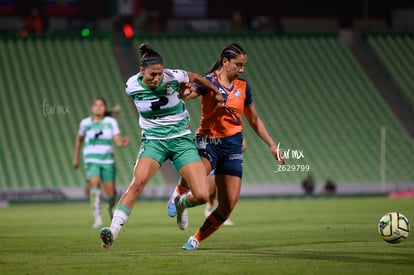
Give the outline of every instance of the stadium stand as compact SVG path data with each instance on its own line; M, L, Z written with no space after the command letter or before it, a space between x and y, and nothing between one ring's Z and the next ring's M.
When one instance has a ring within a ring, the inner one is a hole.
M413 110L414 108L414 81L413 77L414 65L414 33L403 32L405 33L396 32L390 33L382 32L384 33L367 33L366 38L368 43L375 53L385 66L390 75L400 88L406 100L410 105Z
M216 60L222 47L229 42L238 42L248 51L249 59L244 78L248 80L252 89L256 107L271 134L280 144L287 154L287 169L296 171L276 171L280 168L270 155L266 146L247 125L245 131L248 148L245 156L244 185L266 185L279 184L299 187L303 178L311 171L316 183L324 182L328 177L341 184L379 183L383 181L397 189L400 183L413 182L414 145L412 139L378 93L337 33L261 34L191 34L141 35L132 41L136 53L139 43L149 43L164 56L166 67L184 69L202 74ZM74 142L80 119L88 114L90 101L96 96L104 96L111 107L118 103L122 109L120 123L123 133L131 137L132 143L127 149L116 149L117 181L120 187L128 186L139 143L139 129L136 119L136 113L124 92L124 81L113 55L110 38L104 37L83 39L64 37L18 39L2 37L0 41L0 88L3 94L0 106L2 131L0 135L1 157L0 190L29 189L82 188L86 185L82 170L76 171L72 168ZM192 129L196 129L200 116L199 100L187 103L192 119ZM149 185L162 186L169 181L159 172ZM386 129L385 148L385 162L381 162L381 129Z
M4 92L0 105L2 126L1 141L2 154L1 161L0 189L43 189L60 187L71 188L85 187L85 182L83 169L74 170L72 165L75 139L80 120L90 114L90 104L94 97L101 96L107 99L110 108L117 104L121 105L120 124L123 134L130 136L131 142L128 148L116 149L117 171L117 181L122 185L127 185L130 181L139 141L139 131L135 111L124 92L125 83L120 74L112 54L111 40L107 38L82 39L70 37L56 37L52 38L36 38L26 39L4 38L0 39L1 79L0 89ZM155 184L164 182L163 176L159 174L152 180Z
M291 151L287 164L309 165L312 173L317 181L321 182L330 177L341 183L377 183L383 180L390 182L404 182L413 180L414 176L408 159L412 159L413 141L378 93L357 62L349 49L336 33L301 34L267 35L263 34L231 36L227 34L220 35L164 36L142 36L136 40L135 47L143 42L151 43L159 52L163 54L168 65L202 73L216 60L222 47L231 41L238 42L246 48L249 54L249 60L244 76L251 84L257 109L274 137L281 142L281 147ZM248 145L248 149L245 155L245 167L244 180L245 184L260 183L298 183L306 176L305 172L291 172L273 173L277 168L277 164L270 156L264 143L256 137L248 126L245 131ZM386 154L385 179L381 177L381 127L386 128ZM192 114L193 127L196 128L199 120L199 102L188 102L189 108ZM292 159L292 150L303 151L304 158Z

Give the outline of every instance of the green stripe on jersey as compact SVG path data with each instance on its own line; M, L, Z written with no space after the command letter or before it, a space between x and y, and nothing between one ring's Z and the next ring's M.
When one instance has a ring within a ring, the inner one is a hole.
M144 131L145 135L145 138L150 139L164 139L171 138L188 134L191 134L191 131L189 127L189 119L187 118L173 124L171 125L166 125L155 127L147 128L146 127Z
M96 123L93 122L85 127L85 131L94 130L111 129L113 128L111 123L100 121L102 122Z
M91 139L87 142L85 142L85 146L94 145L112 145L112 139L93 138Z
M92 159L105 160L109 160L114 158L114 154L113 153L103 154L97 154L89 153L91 154L86 154L85 159Z

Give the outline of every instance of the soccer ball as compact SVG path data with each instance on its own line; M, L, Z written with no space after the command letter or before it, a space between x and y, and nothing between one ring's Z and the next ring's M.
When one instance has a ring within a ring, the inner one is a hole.
M390 212L382 216L378 224L378 231L383 240L389 243L395 244L404 241L408 237L410 230L410 225L408 219L402 214L398 212Z

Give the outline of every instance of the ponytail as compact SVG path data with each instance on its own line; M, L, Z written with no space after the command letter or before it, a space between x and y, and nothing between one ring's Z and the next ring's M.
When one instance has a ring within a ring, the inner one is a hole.
M149 66L147 65L158 64L163 64L163 59L160 54L153 50L152 46L148 44L141 44L139 48L140 56L140 66L145 67Z

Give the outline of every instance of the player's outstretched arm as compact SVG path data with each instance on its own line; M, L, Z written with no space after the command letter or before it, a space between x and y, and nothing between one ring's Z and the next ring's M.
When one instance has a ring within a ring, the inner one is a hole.
M180 83L179 92L179 98L180 98L185 101L196 98L199 95L196 88L189 82L182 82Z
M198 84L207 88L215 93L215 98L217 102L222 104L224 103L224 99L217 87L200 75L196 73L188 72L189 77L190 81Z
M275 159L279 161L280 164L285 164L285 160L284 159L282 150L278 147L269 134L263 122L258 115L256 110L253 104L252 105L245 107L244 112L245 115L247 120L248 120L249 124L260 138L268 145L271 152Z

